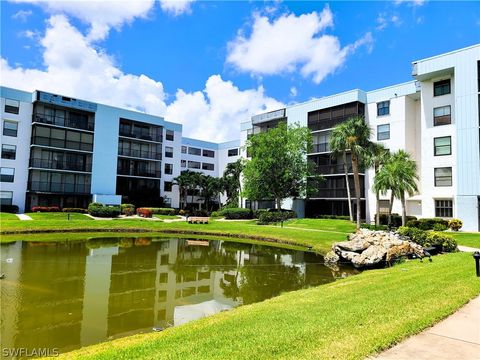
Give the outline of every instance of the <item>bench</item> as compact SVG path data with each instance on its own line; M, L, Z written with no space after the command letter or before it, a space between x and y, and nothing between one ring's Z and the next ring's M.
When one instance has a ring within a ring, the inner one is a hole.
M209 222L209 217L195 217L191 216L193 217L188 217L187 222L190 224L208 224Z

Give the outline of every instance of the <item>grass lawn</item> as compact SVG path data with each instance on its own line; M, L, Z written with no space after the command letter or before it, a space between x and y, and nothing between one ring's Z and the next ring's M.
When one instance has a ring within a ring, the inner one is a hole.
M473 262L470 254L457 253L434 257L433 263L427 262L411 261L386 269L367 271L355 276L314 288L287 293L260 303L248 305L158 333L142 334L96 345L65 354L67 358L88 359L232 359L269 359L273 358L324 359L361 359L387 348L408 336L419 332L452 313L470 299L480 294L480 281L475 276Z
M17 216L15 214L3 212L0 212L0 222L6 220L19 220Z
M164 220L165 219L180 219L180 217L175 215L159 215L155 214L154 216L153 214L153 217Z
M61 220L68 221L67 218L68 218L68 214L70 214L70 221L75 220L82 220L80 221L89 220L94 220L84 214L78 213L51 212L30 212L32 213L27 213L25 214L29 216L34 220L43 220L47 221L54 220Z
M480 248L480 233L471 233L453 232L449 232L448 234L453 236L459 245L467 246L469 247Z

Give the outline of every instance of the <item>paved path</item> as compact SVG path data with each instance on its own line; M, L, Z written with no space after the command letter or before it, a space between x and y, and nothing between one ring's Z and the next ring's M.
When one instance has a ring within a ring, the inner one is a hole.
M476 248L464 246L460 246L460 244L458 247L459 251L464 252L472 252L472 253L477 251L480 252L480 248Z
M17 217L21 220L34 220L31 217L25 214L16 214Z
M480 360L480 296L471 301L466 305L455 313L436 325L380 354L374 359L381 360L406 360L410 359L421 360L433 359L438 360Z

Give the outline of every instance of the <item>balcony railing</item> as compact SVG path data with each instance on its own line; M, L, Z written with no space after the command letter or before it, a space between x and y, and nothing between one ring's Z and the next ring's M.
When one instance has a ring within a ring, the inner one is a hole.
M320 189L316 189L316 191L309 194L310 199L311 198L347 198L347 189L345 188L324 188ZM352 187L351 192L352 199L355 195L355 191ZM364 193L363 188L361 192L361 197L363 198L364 197Z
M89 118L85 119L85 117L81 116L75 116L70 115L66 117L56 116L50 114L34 113L33 116L33 122L39 122L45 124L49 124L64 127L68 127L78 129L93 131L94 129L94 122Z
M337 164L333 165L317 165L315 168L316 173L319 174L329 175L334 174L343 174L345 173L343 164ZM352 173L352 168L350 164L348 167L348 173Z
M126 156L130 157L141 158L157 160L161 160L162 156L161 152L149 151L145 151L129 149L119 149L119 155L122 156Z
M73 162L65 161L59 161L47 159L36 158L32 158L30 161L30 167L50 169L59 170L67 170L74 171L91 172L92 170L92 164L90 163Z
M159 131L139 131L131 130L120 127L119 135L125 137L133 138L150 141L157 142L162 142L163 138L161 132Z
M80 184L51 182L37 181L28 181L28 189L31 191L47 192L58 193L85 194L90 194L90 184L86 185L87 184Z
M136 176L145 177L160 178L161 176L161 172L160 170L140 169L134 169L118 168L117 170L117 174L121 175Z
M334 127L338 124L346 120L347 118L346 116L342 116L340 117L332 118L321 120L308 121L308 127L311 131L315 131L329 129Z
M32 145L38 145L59 148L63 148L73 150L78 150L92 152L93 150L93 144L67 140L41 136L32 136Z
M315 153L324 152L328 152L330 151L328 143L321 143L319 144L314 144L313 147L312 152Z

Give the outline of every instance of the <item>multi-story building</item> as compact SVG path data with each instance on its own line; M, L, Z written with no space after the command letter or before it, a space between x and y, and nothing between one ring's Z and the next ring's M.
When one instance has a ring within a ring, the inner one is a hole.
M332 155L328 147L329 134L333 127L353 115L363 115L372 130L372 141L381 143L392 151L404 149L417 161L419 181L417 194L407 198L407 214L422 217L460 218L464 223L463 230L480 231L480 148L479 144L480 124L479 110L480 104L480 44L445 54L413 62L413 81L367 92L358 89L289 106L283 109L253 116L250 120L241 124L241 142L243 146L251 134L266 130L281 121L308 127L312 133L314 145L313 152L307 155L316 165L317 172L325 177L314 195L300 199L291 199L285 202L284 207L295 209L299 215L304 209L306 216L325 214L348 215L348 203L342 157ZM363 169L360 174L362 186L361 196L362 218L372 222L376 209L375 194L370 190L374 176L373 169ZM381 202L381 210L389 209L389 194L383 194ZM393 212L401 213L400 201L394 201ZM353 175L350 168L350 185L354 197ZM266 202L259 202L252 205L261 207ZM354 214L356 204L353 200Z

